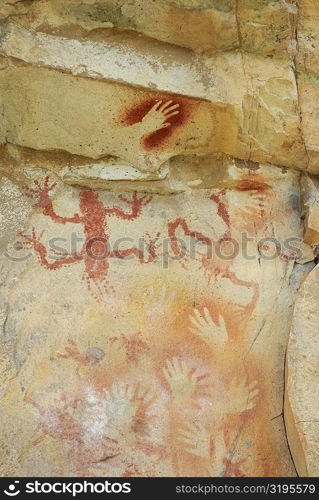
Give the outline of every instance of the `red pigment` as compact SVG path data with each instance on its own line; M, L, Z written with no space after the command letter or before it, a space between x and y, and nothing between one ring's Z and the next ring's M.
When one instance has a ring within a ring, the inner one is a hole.
M139 196L134 192L130 200L121 194L117 197L129 207L127 211L119 206L106 207L101 201L97 192L88 189L80 191L80 214L75 214L71 217L61 216L55 213L50 193L56 186L55 182L51 186L47 175L42 186L38 180L35 180L32 189L24 185L23 190L26 196L35 200L34 207L42 209L42 213L53 221L60 224L72 223L81 225L85 236L85 241L81 251L64 255L50 263L48 259L48 248L40 241L41 235L36 235L35 228L32 228L32 236L21 234L28 246L34 247L42 266L51 270L56 270L62 267L83 261L85 265L85 271L82 277L94 298L99 301L101 293L109 291L107 277L109 269L109 258L122 259L130 255L136 256L141 264L152 262L156 260L156 244L151 240L148 247L149 256L144 255L144 251L136 247L110 252L108 248L108 243L110 235L107 220L110 216L129 221L137 219L140 215L143 207L152 201L152 197L147 195ZM24 248L24 242L18 242L18 248Z
M264 183L253 180L242 180L238 186L237 185L235 189L239 191L252 191L254 190L263 192L270 188L270 186Z
M189 118L194 104L190 99L181 98L180 96L169 95L165 97L161 96L154 97L143 101L139 103L127 110L121 120L121 123L127 126L130 126L140 122L156 103L160 101L164 104L169 101L173 101L172 104L179 104L178 114L173 116L168 119L170 126L151 133L143 137L141 143L146 150L151 150L156 148L166 142L168 138L172 135L177 128L185 124Z

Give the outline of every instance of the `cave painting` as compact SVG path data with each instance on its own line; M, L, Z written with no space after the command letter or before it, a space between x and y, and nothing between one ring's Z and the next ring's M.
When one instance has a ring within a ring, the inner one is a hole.
M173 100L165 98L159 99L150 99L141 102L129 108L123 115L121 122L124 125L130 127L130 134L134 128L140 131L140 138L139 142L146 151L151 151L159 147L165 145L165 141L172 135L174 131L186 122L189 114L187 107L186 99L178 97Z
M68 276L70 266L75 274L74 295L84 306L74 328L64 324L64 316L79 311L72 308L63 311L58 337L48 327L43 329L45 346L35 349L38 372L21 370L25 390L21 398L31 424L26 456L40 456L47 449L59 450L68 475L113 477L148 476L265 476L288 470L287 460L283 464L278 429L274 429L272 395L276 382L271 382L271 395L268 380L275 376L252 351L257 332L262 331L256 311L265 297L258 274L242 267L242 257L222 259L214 253L215 244L225 244L245 227L249 234L263 232L274 202L274 190L251 173L249 177L238 179L238 188L208 189L176 196L170 205L161 195L103 193L87 189L58 187L47 177L23 188L24 194L32 200L37 211L30 224L31 236L25 229L22 242L35 250L40 265L36 271L44 276L58 272L57 282ZM49 233L60 227L72 231L72 223L84 233L84 246L77 254L49 256L49 249L40 239L43 228ZM122 252L111 250L105 259L88 258L87 244L92 238L97 244L93 253L99 257L105 253L105 242L127 234L135 240L141 234L147 242L145 253L133 245ZM42 326L34 326L28 315L28 325L23 321L18 350L18 357ZM167 269L162 264L167 251L176 258L182 250L181 242L188 238L195 242L193 256L190 248ZM60 200L62 188L75 200L67 217ZM248 215L253 211L257 227L252 229ZM83 263L86 287L79 286ZM248 214L246 219L234 217L239 209ZM55 296L54 278L47 294ZM62 308L74 298L61 297ZM279 258L280 265L290 265L283 259ZM200 208L193 211L194 199ZM44 226L49 218L52 224Z
M171 158L181 153L187 152L206 151L212 135L212 125L213 117L208 102L172 95L154 95L150 94L146 97L141 96L127 102L125 108L120 109L114 115L114 119L109 124L111 131L105 139L115 149L111 149L115 155L130 162L142 170L155 171L159 169L161 165Z
M49 194L56 187L56 183L50 184L47 176L42 186L38 180L34 180L34 188L24 186L23 190L26 196L36 200L34 207L42 210L43 215L50 217L53 221L59 224L73 223L83 226L85 237L85 242L80 252L65 255L54 252L57 258L52 262L47 259L48 252L45 246L41 241L43 230L38 236L34 227L32 228L31 235L21 234L24 239L23 248L29 247L34 249L38 256L41 265L50 270L55 270L67 265L71 265L84 260L85 269L82 279L86 281L88 288L94 297L99 300L104 293L109 291L110 287L107 277L109 266L108 259L115 258L120 260L133 254L141 264L146 264L154 261L156 257L156 244L159 234L153 239L146 235L148 239L146 255L144 250L139 248L119 249L109 252L107 247L109 236L107 229L107 217L114 216L122 220L131 221L139 217L142 208L150 202L153 197L146 195L138 196L135 192L130 200L123 195L119 195L119 199L129 207L131 211L126 211L119 206L105 207L99 199L98 194L91 190L82 190L80 197L80 214L75 214L71 217L59 216L55 211Z
M177 256L181 255L183 248L181 248L177 234L179 230L183 235L198 241L202 243L204 250L196 250L192 258L199 262L199 269L201 269L207 279L209 285L216 285L216 281L224 279L229 280L235 285L239 287L243 287L247 290L252 290L251 299L246 306L236 305L237 310L232 312L233 320L241 321L249 318L256 306L259 296L259 286L257 282L240 279L231 269L233 259L227 259L219 258L216 254L216 244L227 256L227 245L232 252L232 243L229 241L232 236L233 227L231 221L229 211L223 199L226 193L226 189L215 191L208 197L216 206L217 214L223 222L225 229L223 234L215 241L206 235L190 229L186 220L182 218L177 219L168 223L168 233L170 238L172 252ZM258 194L257 206L256 207L255 193L254 190L251 194L254 204L251 210L258 211L263 210L261 201ZM180 259L180 264L187 267L190 260L190 256L186 253L183 259ZM250 206L243 205L244 210L250 210Z
M0 249L0 391L1 395L0 468L2 477L76 477L91 478L172 477L192 477L214 486L216 477L301 477L318 469L316 408L308 395L318 374L315 356L318 300L318 266L319 146L318 98L319 48L318 13L310 0L269 1L189 0L43 0L39 1L3 0L0 7L1 104ZM314 278L304 280L312 268Z
M48 175L42 185L36 179L32 188L24 186L23 190L25 195L36 200L34 207L42 210L43 215L50 217L54 222L61 224L71 223L82 224L86 240L80 252L69 254L58 254L55 250L56 259L50 263L47 257L48 252L45 246L41 241L43 230L38 236L33 226L31 235L21 234L24 239L23 249L28 246L36 251L42 266L52 270L84 261L85 269L82 279L86 281L88 288L94 297L99 301L105 293L113 290L107 278L109 267L108 259L114 258L121 259L134 255L141 264L148 264L156 261L160 245L157 241L161 234L157 233L155 238L151 239L147 232L144 238L148 238L147 251L135 247L127 249L109 251L107 247L109 237L107 225L107 217L114 216L122 220L135 220L141 215L142 207L151 203L152 197L147 195L139 196L134 192L131 199L119 194L119 199L130 206L131 212L126 212L119 206L105 207L99 199L98 194L91 190L81 190L80 195L80 214L76 213L71 217L67 217L56 214L49 194L56 187L56 183L50 184ZM175 255L180 255L180 250L175 231L182 229L184 235L206 244L207 249L212 250L209 254L197 250L196 257L209 283L214 279L223 278L228 279L238 286L253 290L251 302L244 308L239 309L239 313L249 317L255 306L259 297L258 284L248 281L238 279L235 273L230 270L231 264L229 260L216 259L213 249L214 243L211 238L200 233L189 229L187 221L183 217L167 223L167 233L171 242L171 247ZM217 213L225 225L225 232L219 239L217 243L224 242L231 236L230 217L225 204L221 199L227 190L223 190L210 195L210 200L217 204ZM182 265L187 265L184 258L180 260ZM165 106L164 111L171 108ZM169 111L175 115L176 111Z
M188 318L188 340L182 350L180 345L181 337L175 334L176 322L160 341L155 331L137 332L128 343L123 334L107 339L102 349L90 348L82 354L74 340L70 340L63 350L55 353L55 357L71 363L81 384L81 393L63 391L54 395L51 406L43 407L35 394L28 391L23 399L35 412L37 424L31 437L31 445L36 448L48 437L63 442L67 448L73 474L84 476L90 475L111 474L125 476L160 476L164 469L166 475L245 476L245 457L234 457L234 447L238 426L245 424L252 418L259 401L259 389L257 379L248 378L241 360L234 353L223 318L216 325L207 308L202 312L198 309L193 309ZM231 359L235 364L230 375L224 363ZM166 315L173 304L170 293L167 304ZM146 366L148 370L148 381L144 375ZM202 342L207 347L204 351L200 349ZM162 289L161 294L163 298L167 294Z

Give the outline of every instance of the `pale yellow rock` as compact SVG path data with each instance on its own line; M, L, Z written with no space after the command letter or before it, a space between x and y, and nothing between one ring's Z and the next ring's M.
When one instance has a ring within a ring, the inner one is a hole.
M303 71L317 74L318 78L319 68L319 27L318 29L319 18L318 7L316 3L311 0L299 0L298 19L298 33L297 31L298 51L297 60L300 71Z
M318 363L319 343L318 337L319 321L318 307L319 285L319 267L317 266L305 280L296 301L287 355L286 368L285 416L289 442L299 475L304 476L317 477L319 473L318 461L319 455L319 425L318 421L319 409L319 400L317 396L319 383L318 372L319 367Z
M115 155L143 170L157 170L163 162L177 154L186 152L225 153L241 159L305 169L309 165L300 128L300 116L298 110L298 96L294 73L289 62L233 53L225 53L203 59L199 80L204 82L206 72L214 76L205 83L206 100L182 100L174 94L166 94L117 85L109 81L100 82L89 71L87 78L72 76L56 70L26 66L12 61L10 65L1 75L5 98L5 117L8 142L35 149L56 149L94 158ZM10 41L11 30L3 38L3 53L19 55ZM58 68L70 71L72 67L66 51L63 56L58 49ZM26 49L27 58L22 51L21 57L38 65L45 65L45 61L39 60L36 51ZM162 63L157 70L163 82L167 73L169 83L175 69ZM148 66L142 63L139 84L146 87L150 77ZM150 110L160 99L165 105L167 114ZM116 65L109 75L104 77L121 80L124 73L117 74ZM193 81L185 79L185 91L182 77L180 81L181 93L187 94L187 86ZM79 52L76 67L78 67L82 57L81 48L74 45L74 50ZM125 116L129 116L129 126L125 126ZM48 53L47 58L49 67L53 63ZM25 120L24 115L29 115L32 108L32 117ZM171 91L176 91L176 86L170 86ZM88 44L89 50L96 49Z
M2 304L6 304L2 343L11 371L3 386L1 438L8 472L16 464L15 475L123 476L127 474L147 476L295 476L286 440L282 414L285 350L294 295L290 285L290 278L294 265L286 239L301 236L298 173L272 167L232 162L224 179L224 188L192 189L174 196L118 194L101 190L92 191L67 186L51 173L38 168L22 168L27 183L20 194L35 203L32 216L6 258L1 260L9 289L2 286ZM107 238L111 246L109 258L93 261L89 253L71 257L77 243L78 250L94 236ZM207 256L207 237L216 243L229 232L239 247L230 259L223 259L217 252ZM274 248L257 249L260 238L276 235L283 255L271 258ZM173 253L174 234L185 242L187 251L182 259ZM202 234L202 242L187 237L187 229ZM136 249L127 259L111 252L118 248L117 252ZM156 259L149 244L157 235ZM178 452L179 464L176 468L174 449ZM144 248L137 252L142 239L146 243ZM247 232L247 245L242 238L242 232ZM190 181L195 180L196 163ZM214 451L208 445L214 440Z
M157 42L152 42L130 37L124 34L120 37L112 31L106 41L81 40L51 35L26 29L16 23L8 21L0 24L0 53L37 66L57 69L65 71L74 75L97 79L111 80L168 92L175 92L191 97L208 98L212 91L213 81L213 75L208 75L205 69L205 59L198 56L187 50L172 46L161 45ZM165 56L160 55L164 49ZM137 70L132 72L132 66Z
M275 54L287 57L292 56L295 51L295 34L298 10L298 0L279 1L265 0L238 0L237 5L237 15L241 44L241 48L246 51L267 54Z
M298 9L296 0L279 1L265 0L196 0L132 0L128 2L121 0L84 0L45 0L19 5L19 2L8 4L3 0L3 16L16 13L21 15L20 22L26 26L48 32L57 32L63 35L69 31L84 36L88 33L99 30L98 36L102 38L108 35L100 30L106 31L115 28L128 30L140 33L161 41L186 47L196 51L210 51L233 50L239 47L248 52L285 56L294 50L295 27Z
M319 128L318 124L319 108L319 77L317 82L316 73L306 72L305 73L301 72L298 78L299 100L302 120L301 125L308 158L308 164L307 171L316 175L319 173Z
M12 238L14 233L17 233L22 230L32 211L31 203L26 199L21 196L21 182L17 182L16 179L12 181L4 172L0 170L0 246L1 252L5 251L5 248Z
M319 18L318 8L315 2L308 0L300 0L299 3L297 37L298 49L296 59L296 63L300 102L300 110L302 121L302 129L309 158L309 164L308 171L318 175L319 169L319 130L318 121L319 109L318 105L319 95L319 32L318 28Z
M317 247L319 244L319 182L317 178L313 177L305 176L302 181L303 193L303 198L305 221L304 226L305 224L304 239L305 243L313 247Z
M230 124L231 112L225 116L224 106L219 106L212 112L212 105L205 101L198 101L127 87L112 83L81 78L51 70L22 66L5 70L6 94L5 112L7 125L7 142L42 150L59 150L96 159L109 155L114 155L145 171L155 171L170 157L183 152L198 152L219 149L219 143L232 144L236 141L236 123L229 127L225 134L221 126L215 130L214 123L223 121ZM165 127L166 120L171 120L171 125ZM160 100L165 109L162 113Z
M63 34L70 29L82 35L93 30L116 28L138 32L161 41L186 47L199 51L208 50L230 50L239 46L239 40L234 3L229 0L216 0L185 2L165 0L133 0L129 2L122 0L87 0L83 1L75 0L39 0L34 3L12 7L5 5L5 12L9 13L18 12L23 15L22 24L41 30Z
M55 174L65 183L84 187L129 192L135 191L156 194L176 194L191 190L212 188L221 189L226 188L230 189L240 187L242 182L239 173L240 169L250 168L254 170L265 169L266 173L270 168L272 178L282 179L281 169L272 169L268 166L240 160L222 154L199 154L179 155L166 162L160 170L154 173L141 171L113 157L96 160L94 164L89 158L53 151L36 151L7 144L6 148L2 148L0 156L0 168L4 169L4 173L10 164L10 172L22 169L34 168L45 169ZM311 249L304 248L300 259L306 262L314 258Z
M268 162L273 164L291 166L306 169L308 165L308 159L300 129L300 119L298 105L298 92L294 73L290 63L279 60L266 61L261 57L245 55L243 57L245 79L248 83L248 91L244 97L242 105L243 113L243 126L242 141L249 142L250 154L249 159L258 162Z
M316 265L319 241L319 119L319 9L312 0L0 0L0 473L4 476L170 476L213 477L318 475L318 323L319 269Z
M306 220L306 224L305 241L308 244L312 246L318 246L319 244L319 206L315 209L311 210Z

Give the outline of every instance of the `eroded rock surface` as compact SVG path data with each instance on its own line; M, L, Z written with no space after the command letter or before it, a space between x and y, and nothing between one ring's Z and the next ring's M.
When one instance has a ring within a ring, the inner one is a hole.
M318 407L308 401L317 390L317 309L319 224L318 39L318 7L312 0L10 0L0 0L0 363L1 383L0 472L6 476L289 476L318 474ZM284 385L284 363L288 341L286 389Z
M319 348L318 333L319 323L318 304L319 282L319 270L318 265L305 280L296 301L287 357L285 411L288 436L298 473L302 476L318 477L319 473L318 461L319 440L319 424L318 420L319 406L317 395L319 376L318 353Z
M57 181L52 173L30 168L25 170L26 183L21 189L21 196L33 201L34 211L28 224L12 243L2 261L2 272L6 279L2 290L4 371L2 440L5 451L13 441L14 451L8 451L4 461L4 474L14 463L16 474L62 475L188 475L192 476L237 475L295 475L287 447L282 414L284 357L293 297L288 280L293 268L294 251L287 242L288 235L300 238L298 174L260 165L256 170L229 165L229 189L196 189L168 198L162 195L111 193L67 186ZM278 238L282 251L276 257L276 248L269 242L257 247L261 235ZM100 241L108 241L107 250ZM243 231L249 240L242 240Z
M1 73L3 92L3 111L6 127L5 140L16 145L43 150L57 149L94 158L112 154L128 161L141 170L154 170L170 157L189 152L224 153L243 159L303 169L308 169L308 157L301 128L301 119L297 86L291 58L277 58L233 51L201 56L183 49L139 40L120 40L117 33L108 42L80 40L29 31L10 22L3 24L1 51L7 58L7 66ZM160 100L166 108L153 108ZM132 65L138 69L133 72ZM141 87L128 86L123 83Z

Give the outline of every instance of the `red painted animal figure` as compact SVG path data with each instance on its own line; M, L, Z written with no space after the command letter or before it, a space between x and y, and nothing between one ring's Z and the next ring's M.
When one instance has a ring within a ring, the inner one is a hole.
M61 393L53 402L51 406L45 407L34 400L32 394L27 392L23 400L32 406L36 411L38 415L38 423L32 435L32 446L38 446L47 437L66 443L70 462L72 465L72 473L76 473L77 476L84 476L91 475L90 468L95 466L95 464L116 456L120 450L117 440L110 438L104 434L100 436L98 445L94 442L86 442L85 435L85 421L83 417L89 404L81 398L77 399L73 394L65 393Z
M50 184L47 175L42 186L38 180L34 180L34 188L24 186L23 190L25 195L36 200L34 207L42 210L43 215L50 217L52 221L61 224L71 223L83 226L85 241L81 251L68 254L51 251L60 257L50 262L48 258L48 250L41 241L43 230L38 237L34 227L31 235L21 234L25 241L23 246L29 246L35 250L42 266L50 270L56 270L62 267L83 261L85 265L85 269L82 279L86 281L89 291L99 301L105 292L109 291L110 287L106 278L109 270L109 259L113 258L120 259L133 255L143 264L154 262L156 258L157 241L159 237L159 232L153 240L146 234L148 241L146 245L147 250L134 247L127 249L108 251L109 236L107 222L108 217L114 216L122 220L132 221L140 216L143 207L152 201L152 196L144 195L138 197L137 193L133 193L132 200L122 195L118 196L119 200L127 204L131 210L127 212L119 206L105 207L97 192L88 189L80 191L80 214L76 213L72 217L60 216L55 211L49 193L56 187L56 183Z
M33 433L33 438L32 445L35 446L42 442L46 435L56 438L71 441L81 441L82 430L80 426L76 421L75 414L81 402L72 396L66 394L62 394L59 399L54 401L54 406L46 408L43 407L33 399L32 394L27 392L24 398L25 402L30 404L37 410L39 417L39 421L38 425Z

